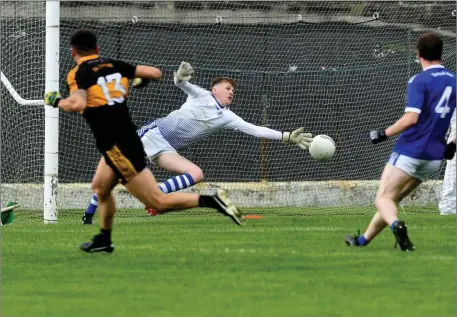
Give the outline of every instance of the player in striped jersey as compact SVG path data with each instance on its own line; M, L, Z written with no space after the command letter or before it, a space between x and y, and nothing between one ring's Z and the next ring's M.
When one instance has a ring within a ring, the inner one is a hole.
M245 121L234 113L228 107L232 102L235 93L236 83L233 79L225 77L217 77L212 81L211 92L189 82L194 72L190 63L182 62L174 77L174 83L188 95L186 102L179 109L172 112L167 116L155 120L138 130L146 154L150 160L162 168L177 175L158 185L165 194L187 188L204 180L204 174L200 167L178 154L179 151L224 129L236 130L255 137L281 141L287 143L296 145L303 149L307 149L312 141L312 134L303 132L305 128L300 128L292 132L282 132L254 125ZM83 224L91 224L93 216L98 204L96 195L94 195L83 217ZM154 210L147 209L152 216L156 214Z

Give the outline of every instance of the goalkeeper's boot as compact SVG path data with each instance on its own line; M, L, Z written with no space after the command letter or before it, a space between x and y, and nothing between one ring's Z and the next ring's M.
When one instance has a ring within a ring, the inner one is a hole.
M83 251L90 253L100 252L105 253L112 253L114 250L114 246L106 237L101 234L99 234L95 236L94 237L91 241L83 243L80 245L80 249Z
M348 234L346 235L344 240L347 245L350 246L356 247L360 246L358 240L358 239L360 235L360 230L358 230L357 234L353 236Z
M93 224L93 220L94 214L86 213L85 213L82 218L82 224Z
M159 213L153 209L149 207L145 207L145 209L149 215L150 216L157 216Z
M229 217L238 225L242 225L242 220L243 220L241 212L240 212L227 196L226 192L222 190L218 190L217 195L213 196L218 206L217 209L219 212Z
M396 242L394 246L396 248L398 243L402 251L405 251L410 252L415 251L415 248L409 238L407 233L407 229L405 223L402 221L397 221L394 226L393 231L394 235L396 239Z

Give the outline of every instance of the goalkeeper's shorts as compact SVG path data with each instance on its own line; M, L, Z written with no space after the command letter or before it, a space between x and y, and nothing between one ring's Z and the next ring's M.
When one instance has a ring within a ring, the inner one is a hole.
M148 130L143 134L141 136L141 140L143 144L144 150L149 159L153 161L161 154L166 152L177 153L176 149L172 147L169 143L163 136L157 126Z
M439 168L441 164L441 160L423 160L410 157L400 154L393 152L390 157L388 163L389 164L405 172L410 176L415 178L421 181L425 181L435 174Z

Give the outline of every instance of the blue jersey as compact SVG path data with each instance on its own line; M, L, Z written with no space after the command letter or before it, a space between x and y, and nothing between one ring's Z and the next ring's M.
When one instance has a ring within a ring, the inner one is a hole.
M440 65L436 65L427 68L422 72L414 76L409 80L407 90L407 102L405 112L414 112L419 113L418 122L413 126L402 133L401 134L393 151L413 158L425 160L439 160L443 159L444 151L447 143L445 138L450 122L452 116L456 106L456 81L455 74Z

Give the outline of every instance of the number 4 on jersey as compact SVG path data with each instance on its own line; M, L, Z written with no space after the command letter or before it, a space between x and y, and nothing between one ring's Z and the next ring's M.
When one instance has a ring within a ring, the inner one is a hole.
M448 107L448 103L452 92L452 88L451 86L447 86L444 91L438 103L435 108L435 112L439 114L441 118L445 118L448 113L450 112L450 108Z

